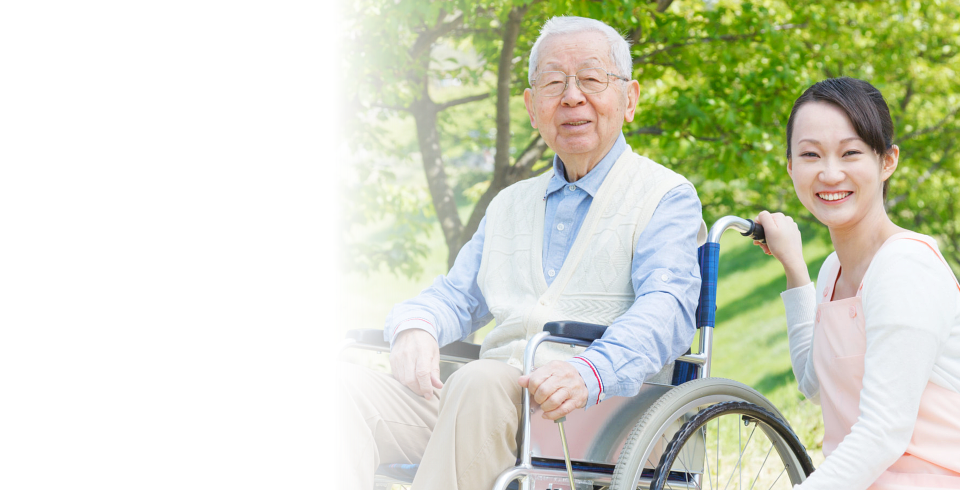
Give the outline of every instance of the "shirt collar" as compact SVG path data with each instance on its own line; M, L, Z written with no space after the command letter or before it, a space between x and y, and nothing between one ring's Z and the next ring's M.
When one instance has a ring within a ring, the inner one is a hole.
M584 190L592 197L594 197L613 165L620 157L627 147L622 131L615 143L608 153L604 156L598 164L583 177L575 182L574 185ZM565 177L564 165L561 159L555 155L553 164L554 170L554 174L547 186L546 196L557 191L570 184Z

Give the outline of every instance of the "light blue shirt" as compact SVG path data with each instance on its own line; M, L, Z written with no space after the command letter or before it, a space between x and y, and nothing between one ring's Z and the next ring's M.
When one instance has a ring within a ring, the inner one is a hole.
M701 282L697 256L697 236L702 219L700 202L694 190L688 185L681 185L669 191L663 198L638 240L633 256L631 277L636 298L634 304L608 327L604 335L577 358L569 360L582 376L589 392L588 407L610 396L632 396L637 394L644 379L660 371L664 365L687 351L691 344L695 328L695 315ZM438 276L432 285L412 299L396 305L388 315L385 326L385 339L392 342L398 333L410 328L419 328L430 332L442 346L466 338L469 334L485 325L493 318L477 283L483 248L485 225L484 217L473 237L460 251L453 266L446 276ZM568 254L596 193L615 162L628 147L622 133L608 154L582 178L572 183L566 180L563 162L556 156L554 160L555 173L547 187L543 243L543 272L547 285L551 284Z

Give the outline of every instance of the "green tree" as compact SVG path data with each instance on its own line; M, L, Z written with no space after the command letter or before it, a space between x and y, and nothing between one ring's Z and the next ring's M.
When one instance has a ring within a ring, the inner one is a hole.
M474 232L490 200L504 187L546 168L551 152L526 122L520 98L525 87L528 55L542 22L554 15L579 15L602 19L633 41L634 76L642 85L636 120L623 129L632 148L688 176L697 186L708 222L726 214L752 215L762 209L782 210L811 221L795 197L785 169L785 123L793 100L809 85L823 78L844 75L869 80L885 94L894 116L902 163L892 182L887 207L897 223L939 237L944 254L960 263L960 224L953 210L958 197L958 72L957 50L960 45L960 7L954 2L884 1L880 2L690 1L677 0L606 2L580 0L418 1L354 0L348 18L352 35L347 62L352 142L358 147L376 148L387 154L419 153L432 205L448 248L448 265ZM397 253L368 256L408 274L416 268L397 269L417 257L418 238L433 217L424 205L385 211L402 227L380 247ZM493 170L480 178L464 220L458 212L455 188L462 176L451 163L456 152L487 150L495 154ZM417 137L414 149L383 137L385 122L415 125ZM392 192L383 179L366 179L380 197ZM372 217L370 200L356 205ZM477 136L463 136L466 124Z

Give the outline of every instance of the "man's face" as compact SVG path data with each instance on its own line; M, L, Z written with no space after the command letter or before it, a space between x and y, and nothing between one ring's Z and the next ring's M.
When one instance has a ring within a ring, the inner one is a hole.
M566 89L559 97L543 97L536 88L526 90L524 96L525 102L533 127L537 128L549 147L555 151L565 163L584 166L587 172L609 151L621 131L624 121L632 121L639 92L639 84L634 79L626 83L610 76L609 86L604 91L594 94L583 94L578 87L574 78L569 78ZM569 76L584 68L601 67L606 72L619 74L610 58L610 46L604 34L593 31L586 31L570 35L555 35L544 39L537 73L560 70Z

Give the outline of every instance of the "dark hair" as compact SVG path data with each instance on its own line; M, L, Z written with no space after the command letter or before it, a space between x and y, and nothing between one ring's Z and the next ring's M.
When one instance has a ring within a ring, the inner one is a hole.
M839 108L846 114L858 136L881 157L892 147L894 128L888 107L880 91L869 83L861 80L847 77L822 80L810 87L795 101L787 123L786 137L787 139L786 158L791 159L791 141L795 116L805 103L818 101L832 104ZM883 183L883 197L886 198L889 179Z

